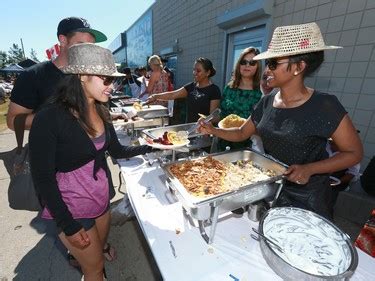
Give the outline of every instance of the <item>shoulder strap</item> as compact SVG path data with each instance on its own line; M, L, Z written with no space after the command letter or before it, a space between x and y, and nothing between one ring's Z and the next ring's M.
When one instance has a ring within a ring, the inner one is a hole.
M23 146L24 132L26 119L29 114L25 113L26 114L21 114L17 115L14 119L14 127L16 136L17 144L17 149L16 153L19 154L20 154Z

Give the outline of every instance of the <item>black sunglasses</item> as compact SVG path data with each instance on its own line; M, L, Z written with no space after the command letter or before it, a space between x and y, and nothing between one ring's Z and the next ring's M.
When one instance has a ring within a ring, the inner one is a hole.
M106 86L108 86L112 84L114 82L115 78L116 77L108 76L100 76L98 75L99 78L103 80L103 84Z
M244 65L242 66L247 65L253 66L257 65L257 61L253 60L249 60L243 59L240 61L240 65Z
M273 70L277 70L276 69L279 64L289 63L291 61L287 60L289 61L279 61L276 59L266 59L265 61L265 65L268 66L269 69L273 71Z

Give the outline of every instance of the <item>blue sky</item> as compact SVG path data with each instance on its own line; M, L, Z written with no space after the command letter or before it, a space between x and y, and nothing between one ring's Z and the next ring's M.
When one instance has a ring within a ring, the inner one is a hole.
M0 28L0 50L7 52L14 42L21 47L20 38L22 38L25 50L25 55L29 58L31 47L35 50L39 59L42 60L47 60L45 50L57 43L57 26L60 20L66 17L75 16L86 18L90 24L92 28L100 30L107 35L108 41L99 44L105 48L111 43L116 36L130 27L154 2L154 0L86 0L64 0L60 1L54 0L0 0L1 17Z

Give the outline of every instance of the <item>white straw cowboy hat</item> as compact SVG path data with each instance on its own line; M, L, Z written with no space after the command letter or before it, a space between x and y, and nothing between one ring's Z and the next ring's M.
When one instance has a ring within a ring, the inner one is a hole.
M315 52L325 50L337 49L343 47L337 46L329 46L325 45L319 26L314 22L310 23L304 24L277 27L274 31L271 41L268 47L268 50L257 55L252 60L257 60L280 57L289 56L300 54Z
M113 56L111 52L107 49L91 43L83 43L79 44L76 44L70 47L68 51L68 65L60 69L66 74L76 74L97 75L106 76L121 77L126 75L118 72L117 70Z

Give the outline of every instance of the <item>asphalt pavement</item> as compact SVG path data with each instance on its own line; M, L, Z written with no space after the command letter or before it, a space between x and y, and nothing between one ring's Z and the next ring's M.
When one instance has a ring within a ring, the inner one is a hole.
M21 211L13 210L8 206L7 193L9 182L9 175L2 160L10 155L7 153L16 147L15 137L12 130L0 131L0 219L1 223L0 232L1 245L0 258L0 281L14 280L19 281L47 280L60 281L70 281L81 280L82 276L81 272L69 265L66 258L66 250L57 237L55 224L39 218L37 212ZM116 216L110 229L109 241L116 250L118 258L112 262L106 262L106 268L108 280L120 280L133 281L137 280L152 281L161 279L154 261L138 224L135 219L130 220L123 216ZM113 175L114 184L118 186L118 168L114 164L111 168ZM115 206L124 195L118 193L110 206ZM24 138L27 140L27 133Z

